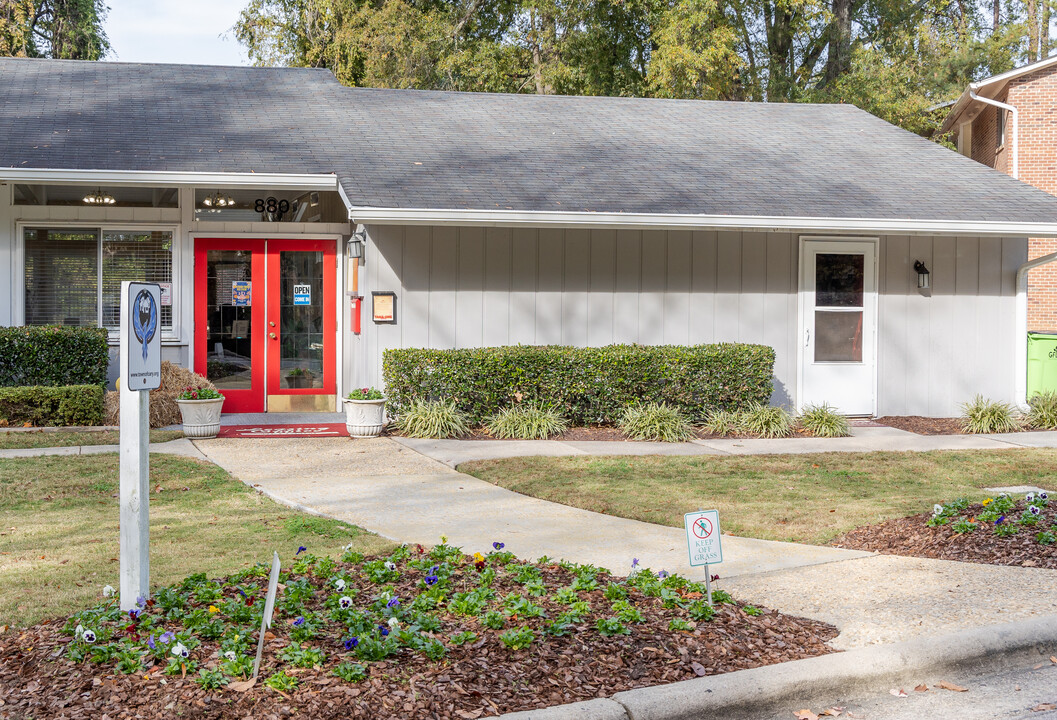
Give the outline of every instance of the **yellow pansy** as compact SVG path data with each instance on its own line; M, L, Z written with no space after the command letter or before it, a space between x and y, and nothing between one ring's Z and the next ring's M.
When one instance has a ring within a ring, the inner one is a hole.
M482 562L485 560L484 556L480 553L479 552L475 552L473 556L476 561L478 562Z
M988 498L982 501L982 506L986 507L988 505L992 502L993 502L993 498Z
M220 612L218 608L214 605L210 605L208 608L208 612L211 613L216 613Z

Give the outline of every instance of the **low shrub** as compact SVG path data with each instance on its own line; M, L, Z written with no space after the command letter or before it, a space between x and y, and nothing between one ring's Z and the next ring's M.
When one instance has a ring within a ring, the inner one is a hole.
M513 346L446 350L424 349L386 349L383 364L389 413L397 417L413 400L452 400L473 424L480 424L524 396L554 407L574 425L616 424L626 407L647 402L665 402L696 422L715 409L740 409L754 402L766 404L771 396L775 354L772 348L760 345L722 343L713 345L677 346L614 345L594 348L563 346Z
M1029 410L1026 419L1031 427L1044 430L1057 430L1057 391L1048 391L1043 393L1036 393L1029 401Z
M984 433L1001 433L1018 431L1021 427L1014 410L1009 404L990 400L980 395L976 395L972 400L962 405L963 414L962 419L964 432L975 434Z
M487 421L486 428L494 437L506 439L544 439L563 432L568 428L568 423L555 408L536 402L530 402L503 409Z
M737 434L743 431L744 416L740 411L722 410L717 410L708 414L703 422L703 427L709 432L716 435L725 436Z
M747 433L766 438L777 438L788 437L793 431L793 420L787 411L780 407L767 406L757 403L741 413L741 427Z
M647 404L632 406L626 409L620 423L621 430L632 439L647 441L678 442L690 440L694 437L692 427L683 414L676 408L663 403L647 403Z
M438 439L456 437L466 434L469 428L465 415L458 410L454 402L446 401L426 401L416 400L404 409L394 424L396 428L409 437Z
M21 426L27 424L38 427L61 426L94 426L104 424L103 389L101 385L91 384L55 387L37 386L0 388L0 423L9 426Z
M106 329L90 327L43 326L0 327L0 387L106 385L109 359L108 333Z
M801 427L817 437L846 437L850 435L850 428L846 418L838 413L826 403L819 405L809 405L804 408L798 420Z

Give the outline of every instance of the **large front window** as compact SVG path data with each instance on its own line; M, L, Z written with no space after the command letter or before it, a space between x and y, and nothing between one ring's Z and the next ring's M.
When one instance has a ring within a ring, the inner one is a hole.
M172 230L69 229L26 228L25 233L25 325L57 324L62 325L100 326L117 331L120 323L120 291L122 280L160 283L163 287L161 322L163 331L172 332Z

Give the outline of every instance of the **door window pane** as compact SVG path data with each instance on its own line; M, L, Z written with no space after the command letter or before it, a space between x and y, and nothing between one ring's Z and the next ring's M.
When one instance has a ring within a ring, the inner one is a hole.
M101 294L103 326L116 331L120 326L120 291L122 281L132 281L156 283L172 283L172 231L145 232L141 231L104 231L102 237L102 290ZM161 326L163 330L172 330L172 305L161 305Z
M323 253L310 251L281 251L280 256L280 302L281 356L280 364L283 388L323 388Z
M96 327L98 320L98 231L67 229L25 229L25 325L53 324Z
M251 267L252 253L248 250L210 250L207 254L207 378L219 389L251 389L251 313L253 304L264 290L254 288L251 281Z
M864 254L840 254L820 253L815 256L816 271L815 284L815 304L819 307L862 307L864 286Z
M863 348L863 313L859 311L832 311L816 310L815 319L814 358L816 362L862 362Z

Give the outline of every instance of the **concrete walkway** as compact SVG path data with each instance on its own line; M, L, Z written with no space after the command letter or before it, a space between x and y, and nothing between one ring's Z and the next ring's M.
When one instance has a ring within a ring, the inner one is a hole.
M469 552L490 550L492 541L503 541L509 550L524 558L549 557L599 565L626 575L633 557L655 571L662 569L700 578L703 570L689 567L683 530L607 516L523 496L453 470L449 465L429 458L407 446L411 441L287 438L281 439L222 439L195 442L206 457L240 479L285 504L344 520L400 542L434 544L443 535ZM712 570L722 576L719 585L742 600L835 624L842 632L833 644L842 649L936 634L1057 613L1057 571L971 564L877 555L830 548L724 536L724 563ZM503 444L496 441L483 441L489 448Z
M946 435L926 436L888 427L851 427L852 436L845 438L718 439L699 440L683 443L625 442L616 441L436 440L405 438L392 438L397 442L453 467L467 461L532 456L615 455L724 455L795 454L840 452L963 450L968 449L1057 448L1057 431L1030 432L986 435Z
M83 446L65 446L41 448L7 449L0 449L0 458L17 458L62 455L88 455L119 452L119 445L85 445ZM159 443L151 443L149 447L151 453L180 455L205 460L206 456L202 454L189 438L180 438L175 440Z

